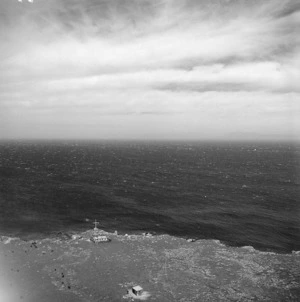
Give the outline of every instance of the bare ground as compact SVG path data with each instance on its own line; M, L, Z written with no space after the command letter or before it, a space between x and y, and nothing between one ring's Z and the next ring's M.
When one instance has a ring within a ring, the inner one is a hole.
M189 243L185 240L166 235L149 237L139 235L123 236L102 232L111 238L112 242L95 244L89 241L92 231L87 231L75 239L48 239L28 242L17 239L11 241L3 236L0 245L0 302L64 302L131 301L135 300L184 302L191 301L299 301L300 293L300 254L296 253L284 255L280 254L259 252L251 248L235 248L225 246L216 241L204 240ZM136 285L142 286L146 292L138 299L129 290Z

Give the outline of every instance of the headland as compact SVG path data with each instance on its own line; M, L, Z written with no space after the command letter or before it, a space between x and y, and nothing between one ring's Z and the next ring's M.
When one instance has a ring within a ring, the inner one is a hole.
M58 237L32 241L25 241L17 238L1 237L0 248L0 302L71 302L124 301L142 300L166 302L177 301L183 302L192 301L298 301L300 294L300 253L280 254L257 251L250 247L228 247L215 240L199 240L195 241L164 235L154 236L148 235L120 235L99 230L90 230L79 234L62 234ZM94 234L107 237L112 241L96 243L90 240ZM140 297L132 295L131 288L138 285L143 288L144 294Z

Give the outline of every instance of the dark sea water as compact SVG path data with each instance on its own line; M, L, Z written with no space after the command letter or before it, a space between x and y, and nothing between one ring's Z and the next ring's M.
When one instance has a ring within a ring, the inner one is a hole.
M252 246L257 249L281 252L288 252L300 250L300 197L299 161L300 147L294 144L266 143L142 142L0 142L0 235L18 236L25 239L48 236L61 231L78 231L93 227L92 220L97 219L100 223L99 227L109 231L117 230L121 233L136 233L147 231L200 239L218 239L230 245L239 246Z

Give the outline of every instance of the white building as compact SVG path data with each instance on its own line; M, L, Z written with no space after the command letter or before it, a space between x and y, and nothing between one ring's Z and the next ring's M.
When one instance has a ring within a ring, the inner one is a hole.
M103 235L93 235L90 239L92 242L96 243L103 242L107 242L111 241L107 236Z
M133 294L135 294L137 296L141 296L143 292L143 288L140 286L134 286L132 289Z

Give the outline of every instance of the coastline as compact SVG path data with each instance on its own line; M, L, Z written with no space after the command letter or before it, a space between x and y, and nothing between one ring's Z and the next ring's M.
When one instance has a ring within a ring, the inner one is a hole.
M300 254L300 250L282 251L282 249L278 250L274 250L270 248L259 249L254 246L250 245L235 245L231 243L224 240L213 238L199 238L187 236L175 235L166 233L140 230L133 231L133 230L122 231L116 230L113 232L109 230L99 229L102 233L110 236L114 236L116 231L118 235L118 238L130 236L135 237L137 236L146 237L142 234L151 234L152 237L162 237L166 236L183 240L187 241L191 239L194 242L209 242L211 241L219 244L225 247L232 248L236 248L247 249L255 251L259 253L268 254L288 255L291 254ZM92 229L82 228L75 231L69 228L63 231L59 231L45 234L39 233L32 234L25 236L2 235L0 232L0 243L6 240L18 240L26 242L36 241L51 240L71 240L72 236L76 236L90 232Z
M217 240L198 240L190 243L186 239L167 235L146 236L142 235L119 235L99 230L97 234L108 236L112 242L94 243L89 240L94 233L93 229L84 232L71 234L71 238L63 236L38 240L25 241L21 239L2 236L0 244L0 262L2 269L0 279L0 292L5 299L1 302L14 302L18 301L29 302L72 301L76 302L91 301L131 301L136 297L127 293L134 285L141 285L147 294L144 298L150 301L224 301L234 299L246 301L250 299L280 301L296 301L300 294L299 272L296 267L300 267L300 253L282 254L258 251L251 247L230 247Z

